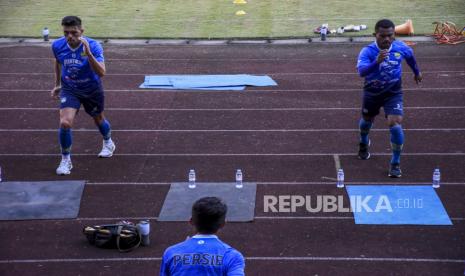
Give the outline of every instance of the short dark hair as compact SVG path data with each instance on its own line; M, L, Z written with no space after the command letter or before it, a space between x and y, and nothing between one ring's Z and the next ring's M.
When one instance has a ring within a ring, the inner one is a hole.
M220 198L214 197L203 197L195 202L192 207L192 221L198 232L202 234L213 234L217 232L225 222L225 219L227 211L227 206Z
M68 27L77 26L81 27L82 22L80 18L76 16L65 16L62 20L61 25L64 26Z
M394 28L395 30L395 26L394 24L391 20L387 19L382 19L377 22L375 26L375 31L376 33L379 29L380 28Z

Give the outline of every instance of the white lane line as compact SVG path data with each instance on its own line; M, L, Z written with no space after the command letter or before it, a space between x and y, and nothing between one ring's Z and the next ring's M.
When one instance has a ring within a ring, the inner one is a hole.
M118 262L125 261L123 262L132 261L137 261L135 262L144 261L161 261L162 258L158 257L146 257L148 258L138 257L140 258L135 257L136 258L81 258L71 258L67 259L63 258L59 259L25 259L17 260L19 259L13 260L0 260L0 264L27 263L56 263L77 262Z
M342 156L356 156L356 154L351 152L352 153L119 153L114 156L126 157L128 156L157 157L241 157L239 156L248 157L265 157L269 156L276 157L278 156L283 157L291 157L322 156L322 157L331 156L331 157L335 154ZM402 153L403 156L465 156L465 152L458 152L446 153L442 152L430 153ZM37 157L60 156L60 154L54 153L0 153L0 156L14 156ZM95 153L73 153L72 156L95 156ZM380 156L391 156L393 153L371 153Z
M139 185L144 186L148 185L159 186L170 185L174 182L178 183L183 181L173 181L171 182L87 182L86 185ZM285 186L292 185L329 185L333 186L335 182L320 182L322 181L314 182L259 182L261 181L256 182L250 181L259 185L287 185ZM389 185L389 183L383 182L375 182L377 181L365 182L362 181L358 182L352 182L348 181L350 182L345 182L346 185ZM432 183L418 182L402 182L403 185L425 185L429 186ZM446 186L451 185L460 185L458 186L464 185L465 187L465 182L441 182L441 184Z
M327 177L323 176L322 179L330 180L333 181L337 181L337 177L339 169L341 169L341 163L340 158L338 154L334 154L333 157L335 165L336 174L336 178L331 177Z
M244 92L264 93L283 92L285 93L290 92L332 92L360 92L363 90L360 88L355 88L351 89L347 88L337 88L333 89L247 89L243 91L226 91L204 90L195 90L195 94L204 93L219 93L223 94L229 92L237 93ZM146 92L151 93L158 92L181 93L187 93L192 94L193 90L176 90L150 89L105 89L105 92L139 92L137 93ZM465 91L465 87L426 87L424 88L403 88L403 91L437 91L441 90L450 91L462 90ZM7 89L1 88L0 92L51 92L47 89Z
M312 61L331 61L336 60L340 61L342 60L346 61L351 64L355 64L354 63L355 56L351 57L344 57L333 57L329 59L322 57L304 58L207 58L209 57L203 58L105 58L105 62L109 62L116 61L114 62L125 61L170 61L174 62L179 61L191 61L214 62L237 62L260 61L285 62L287 63L290 61L305 61L303 62ZM55 61L53 57L0 57L0 60L46 60L51 62ZM438 61L449 58L452 59L458 59L465 58L465 56L459 56L453 55L449 56L448 55L444 56L416 56L417 62L426 59L437 59Z
M106 108L105 111L190 111L210 111L214 112L233 111L322 111L329 110L327 111L336 110L360 110L360 107L310 107L308 108ZM15 111L19 110L34 111L57 111L59 107L4 107L0 107L0 111ZM444 109L448 110L453 109L465 109L465 106L427 106L423 107L419 106L415 106L413 107L404 107L404 109L409 110L425 110Z
M301 75L351 75L358 76L359 74L355 72L294 72L296 73L289 72L285 72L269 73L264 72L260 73L252 73L258 75L286 76ZM54 72L0 72L0 75L27 75L31 76L50 75L54 75ZM150 75L150 73L108 73L104 76L143 76ZM432 74L459 73L464 74L465 71L450 71L444 70L446 71L422 71L422 74ZM410 73L405 72L404 75L408 75Z
M86 185L129 185L133 185L148 186L146 185L153 186L160 186L171 185L172 182L86 182L85 186Z
M334 186L334 181L328 182L314 181L316 182L253 182L259 185L329 185ZM345 181L346 186L349 185L388 185L390 184L384 181L382 182L370 181L359 181L357 182ZM427 185L427 186L431 185L431 183L419 182L402 182L403 185ZM441 182L441 185L465 185L465 182ZM93 183L97 183L99 182L95 182ZM166 184L170 184L172 183L168 183Z
M361 257L310 257L304 256L306 257L246 257L247 260L266 261L350 261L373 262L417 262L440 263L464 263L465 260L457 259L441 259L419 258L383 258Z
M258 133L263 132L267 133L268 132L314 132L358 132L358 129L112 129L112 132L158 132L162 133L166 132L171 133L212 133L223 132L227 133L238 132L256 132ZM427 132L435 131L450 132L460 132L465 131L465 128L422 128L414 129L406 128L408 129L403 129L404 131ZM56 132L58 129L0 129L0 132ZM77 129L73 129L73 132L98 132L98 129L90 129L81 128ZM388 129L372 129L371 132L384 132L388 131Z
M341 170L341 162L338 154L334 154L333 157L335 165L336 173L340 168Z
M284 257L282 256L276 257L248 256L244 258L248 261L276 261L280 262L285 261L333 261L356 262L408 262L437 263L464 263L465 260L461 259L449 259L417 258L396 258L394 257L390 258L382 257L384 258L370 257L315 257L304 256ZM56 263L79 262L85 263L100 262L122 262L161 261L162 257L135 257L131 258L74 258L40 259L12 259L0 260L0 264L38 263Z

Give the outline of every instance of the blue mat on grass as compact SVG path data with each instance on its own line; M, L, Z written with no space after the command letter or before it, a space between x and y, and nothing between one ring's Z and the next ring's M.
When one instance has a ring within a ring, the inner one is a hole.
M399 224L406 225L453 225L443 205L435 190L430 186L403 186L381 185L348 185L346 188L348 193L356 224L388 224L395 225Z
M259 76L243 74L236 75L160 75L146 76L143 85L142 83L139 88L175 89L189 89L212 90L241 90L245 89L245 86L274 86L278 84L268 76Z

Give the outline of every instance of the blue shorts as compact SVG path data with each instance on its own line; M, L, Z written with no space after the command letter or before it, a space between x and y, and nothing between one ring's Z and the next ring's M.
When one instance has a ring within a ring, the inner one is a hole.
M77 94L70 91L62 89L60 95L60 109L67 108L73 108L79 110L81 105L82 104L87 114L89 114L92 118L100 114L104 111L104 94L103 89L99 88L92 92L88 93Z
M362 114L370 117L374 117L379 114L381 106L383 107L386 117L389 115L398 115L403 116L403 93L401 92L391 93L387 92L379 94L376 94L364 92L362 110Z

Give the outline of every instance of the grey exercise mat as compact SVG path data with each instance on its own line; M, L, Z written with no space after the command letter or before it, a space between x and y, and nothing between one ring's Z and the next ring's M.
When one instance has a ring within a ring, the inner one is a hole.
M215 196L220 198L228 205L228 210L226 220L230 222L244 222L253 221L254 217L256 192L256 183L244 183L243 188L239 189L235 188L235 183L196 183L196 188L192 189L188 188L188 183L172 183L161 210L158 221L188 221L191 216L191 209L193 204L196 200L206 196Z
M80 202L84 187L86 181L46 181L42 182L0 182L0 220L20 220L76 218L79 212Z

